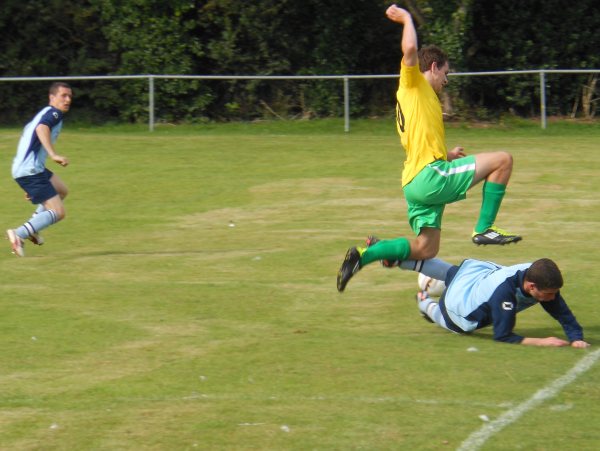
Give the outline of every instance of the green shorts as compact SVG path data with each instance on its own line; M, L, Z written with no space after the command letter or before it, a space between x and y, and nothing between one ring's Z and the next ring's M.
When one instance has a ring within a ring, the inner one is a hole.
M442 218L444 210L446 204L452 203L466 198L466 192L471 187L475 173L475 156L467 156L450 162L442 160L434 161L422 169L413 180L406 185L403 189L408 206L408 217L409 223L414 232L418 235L422 227L428 227L441 229Z

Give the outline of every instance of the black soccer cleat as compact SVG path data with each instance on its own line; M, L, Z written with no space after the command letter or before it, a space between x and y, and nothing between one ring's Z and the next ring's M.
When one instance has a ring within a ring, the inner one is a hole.
M337 277L337 289L339 292L343 292L348 282L356 272L360 271L360 251L355 247L351 247L347 252L344 260L338 272Z
M517 242L522 240L521 236L510 233L494 226L492 226L484 232L480 233L473 233L472 238L473 243L480 245L504 245Z
M382 266L387 268L391 268L400 266L401 261L399 260L382 260L380 261ZM372 246L381 240L379 238L373 235L369 235L366 240L366 244L367 248Z

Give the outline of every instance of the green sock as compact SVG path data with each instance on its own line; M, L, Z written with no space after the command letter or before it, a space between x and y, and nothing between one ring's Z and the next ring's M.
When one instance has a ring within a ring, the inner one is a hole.
M371 247L365 249L361 256L361 266L364 266L375 261L382 260L398 260L403 261L408 259L410 255L410 243L408 239L404 238L397 238L399 239L387 240L381 240Z
M498 212L506 190L506 185L486 181L483 186L482 204L478 221L475 227L475 233L483 233L494 224Z

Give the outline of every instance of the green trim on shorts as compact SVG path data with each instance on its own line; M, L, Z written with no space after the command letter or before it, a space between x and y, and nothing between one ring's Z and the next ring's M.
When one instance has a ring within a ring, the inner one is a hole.
M471 187L475 173L475 157L471 155L450 162L443 160L434 161L423 168L411 182L404 187L404 193L408 206L408 216L409 224L417 236L423 227L428 227L441 229L443 213L446 205L466 198L467 190Z

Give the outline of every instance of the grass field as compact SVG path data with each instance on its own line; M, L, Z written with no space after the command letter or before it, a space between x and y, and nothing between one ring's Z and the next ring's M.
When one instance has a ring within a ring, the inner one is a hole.
M521 405L593 353L600 342L600 306L598 302L600 270L600 200L597 187L600 170L600 126L551 123L544 133L536 125L489 128L450 127L447 145L463 145L469 153L503 149L514 153L515 169L497 224L523 234L524 242L503 248L475 247L469 239L481 199L479 187L464 201L447 207L440 256L454 264L469 256L510 265L549 256L560 264L567 284L562 291L593 345L589 350L537 348L494 343L489 329L467 336L453 335L422 320L414 304L417 274L370 265L354 277L344 294L336 293L335 276L346 250L374 232L381 237L411 236L399 183L402 153L391 121L357 121L346 134L340 121L323 121L188 127L160 127L152 134L139 127L82 129L67 124L56 147L72 161L68 168L52 167L70 187L66 220L46 231L44 247L27 246L23 260L11 255L7 241L0 257L0 333L0 449L5 450L360 450L442 450L459 448L473 433ZM600 365L595 364L517 419L494 431L479 447L486 450L596 450L600 441ZM10 177L10 167L20 130L0 129L1 215L4 229L21 224L33 210ZM538 306L519 315L516 332L529 336L564 336L560 326Z

